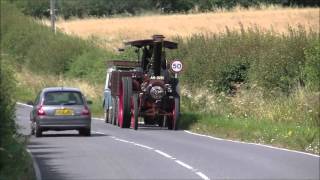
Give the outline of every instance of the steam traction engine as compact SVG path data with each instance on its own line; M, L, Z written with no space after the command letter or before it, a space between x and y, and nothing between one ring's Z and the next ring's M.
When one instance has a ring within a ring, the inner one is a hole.
M135 47L138 55L138 61L109 61L107 74L104 100L105 118L106 122L114 124L122 128L132 128L137 130L139 125L139 119L143 119L145 125L156 125L170 129L176 130L178 129L180 110L180 97L178 91L178 82L177 75L170 71L169 72L168 64L165 58L165 49L177 49L177 43L164 40L163 35L155 35L150 39L131 41L124 44ZM179 65L173 64L173 70L182 68L182 64Z

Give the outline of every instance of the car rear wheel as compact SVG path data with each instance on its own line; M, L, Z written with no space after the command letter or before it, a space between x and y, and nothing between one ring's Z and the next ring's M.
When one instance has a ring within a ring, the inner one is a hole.
M31 135L35 135L35 130L34 126L36 126L34 124L36 123L32 122L31 122L30 126L31 130Z
M91 136L91 129L89 128L90 129L85 128L87 129L81 129L79 130L79 134L83 136Z
M35 124L36 128L35 126L35 136L37 137L41 137L42 135L42 130L36 122L36 126Z

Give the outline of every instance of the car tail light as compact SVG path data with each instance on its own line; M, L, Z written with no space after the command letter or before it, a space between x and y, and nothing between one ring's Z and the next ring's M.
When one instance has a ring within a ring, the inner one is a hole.
M42 116L46 115L44 110L42 106L42 105L38 108L37 112L38 116Z
M89 108L86 106L85 106L81 113L81 115L88 115L89 116L91 114Z

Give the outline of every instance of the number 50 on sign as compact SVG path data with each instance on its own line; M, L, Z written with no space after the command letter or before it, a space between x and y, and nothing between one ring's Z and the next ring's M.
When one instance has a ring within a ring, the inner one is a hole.
M178 73L182 71L183 66L182 62L178 60L174 60L171 64L171 68L173 72Z

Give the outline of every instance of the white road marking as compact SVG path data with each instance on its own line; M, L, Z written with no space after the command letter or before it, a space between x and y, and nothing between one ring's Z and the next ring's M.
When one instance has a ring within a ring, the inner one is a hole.
M93 118L91 119L103 121L105 120L101 118L94 118L96 117Z
M210 178L206 176L206 175L201 172L196 172L196 174L202 178L204 180L209 180Z
M173 160L178 164L185 168L189 169L190 170L194 173L198 175L200 177L205 180L208 180L209 178L207 176L200 172L196 172L196 169L195 169L191 166L179 160L178 160L170 155L164 152L153 148L145 145L122 139L117 138L113 136L110 138L113 138L115 140L126 143L145 148L149 150L155 150L153 151L171 160Z
M115 140L127 143L131 143L129 141L121 139L115 138Z
M167 158L172 159L172 155L171 157L170 155L159 150L156 150L154 151L161 155Z
M106 135L104 134L106 133L96 131L91 131L94 132L96 134Z
M193 169L194 168L189 165L179 160L175 160L175 162L184 167L188 169L193 170Z
M30 107L32 108L34 106L23 103L17 102L15 103L23 106Z
M134 145L145 148L151 150L152 150L154 149L148 146L136 143L134 143Z
M34 156L33 156L31 151L29 151L31 150L27 148L26 150L30 155L31 158L33 162L34 171L35 171L36 180L42 180L41 172L38 164Z
M270 145L259 144L255 143L245 142L233 140L224 139L211 136L207 135L200 134L196 133L186 130L184 130L184 132L194 135L208 138L221 141L226 141L236 143L242 144L246 144L258 146L265 147L273 149L285 151L290 152L302 154L311 156L316 157L318 157L319 158L320 156L318 155L313 154L299 151L286 149L284 148L275 147Z

